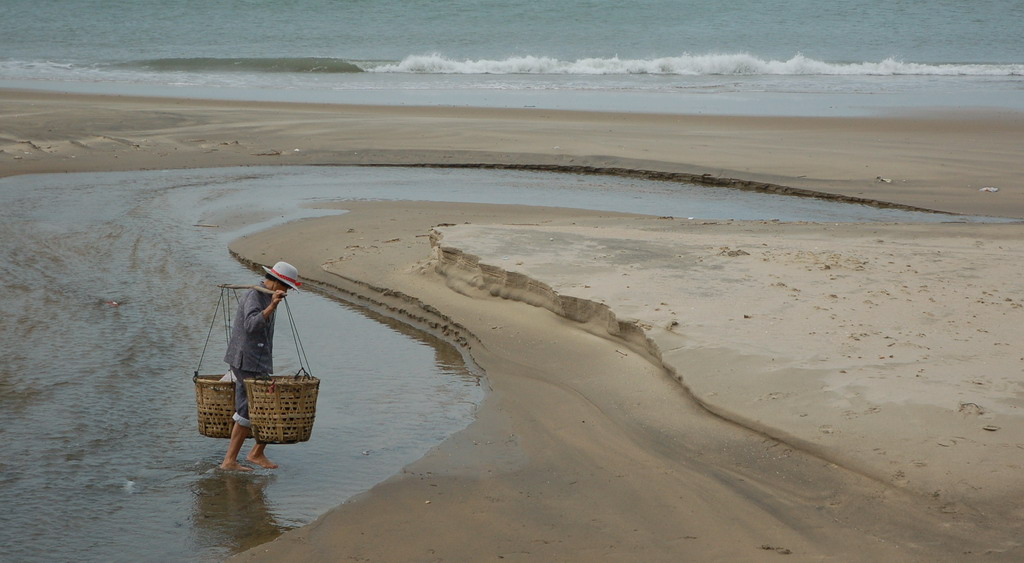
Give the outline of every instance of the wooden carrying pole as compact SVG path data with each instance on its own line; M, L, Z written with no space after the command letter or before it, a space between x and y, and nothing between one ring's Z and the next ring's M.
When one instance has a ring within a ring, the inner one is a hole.
M234 289L253 289L263 293L269 294L273 295L275 292L266 288L262 286L254 285L221 284L217 286L221 288Z

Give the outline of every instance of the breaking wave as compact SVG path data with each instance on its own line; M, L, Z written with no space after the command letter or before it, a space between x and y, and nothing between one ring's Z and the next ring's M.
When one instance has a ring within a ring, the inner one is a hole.
M400 62L362 65L363 71L384 73L449 74L553 74L576 75L633 75L640 74L663 75L919 75L954 76L1024 76L1024 64L938 64L910 63L891 58L876 62L839 63L819 61L799 54L787 60L768 60L742 53L728 54L685 55L646 59L586 58L567 60L538 56L511 57L503 59L454 59L437 54L408 56Z
M614 57L567 60L543 56L520 56L501 59L458 59L439 54L411 55L399 61L377 61L324 57L210 58L163 58L88 65L50 61L0 61L0 73L18 74L49 71L56 73L120 70L129 72L228 73L306 73L339 74L362 73L465 75L575 75L582 76L615 75L738 76L775 75L836 76L1024 76L1024 64L1008 63L915 63L889 58L876 62L825 62L798 54L787 60L764 59L750 54L712 54L636 59Z

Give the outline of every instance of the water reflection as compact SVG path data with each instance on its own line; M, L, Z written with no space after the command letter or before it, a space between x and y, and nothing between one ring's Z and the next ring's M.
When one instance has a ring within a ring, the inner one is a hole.
M219 546L231 552L238 552L273 539L288 528L278 523L268 505L265 489L277 478L273 475L212 470L191 486L194 499L192 521L197 544L207 546Z
M337 303L348 310L375 322L383 325L409 339L432 349L435 357L434 364L440 372L459 377L464 382L480 385L482 373L474 364L471 357L467 356L462 350L447 341L424 330L412 326L406 322L382 314L374 310L346 300L336 294L331 290L319 286L314 282L308 282L307 289L315 292Z

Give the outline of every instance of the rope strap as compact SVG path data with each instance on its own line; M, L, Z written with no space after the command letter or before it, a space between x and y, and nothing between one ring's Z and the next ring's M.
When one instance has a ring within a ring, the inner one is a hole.
M220 284L218 286L221 290L219 298L215 305L206 340L204 344L199 362L193 375L193 382L197 381L202 364L212 336L213 329L220 312L222 316L226 344L230 342L232 316L231 318L229 294L234 295L236 307L238 306L239 298L236 289L250 289L269 294L274 294L275 292L258 285ZM298 333L297 328L288 301L284 300L285 308L293 338L300 367L295 377L312 377L311 369ZM276 314L271 320L276 318Z

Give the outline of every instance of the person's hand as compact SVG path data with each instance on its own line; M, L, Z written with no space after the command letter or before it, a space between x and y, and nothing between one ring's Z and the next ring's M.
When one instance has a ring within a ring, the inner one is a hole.
M287 292L283 290L276 290L272 297L272 306L276 308L279 304L286 296Z
M278 289L273 292L271 302L262 312L263 317L269 320L276 310L281 301L286 297L287 291Z

